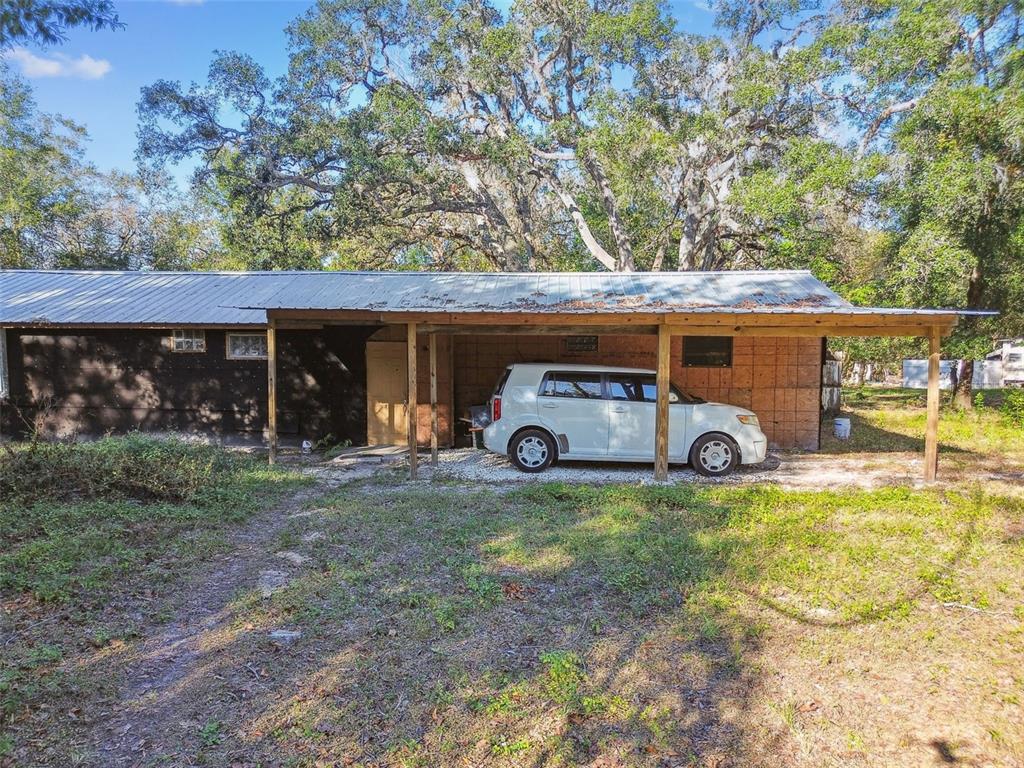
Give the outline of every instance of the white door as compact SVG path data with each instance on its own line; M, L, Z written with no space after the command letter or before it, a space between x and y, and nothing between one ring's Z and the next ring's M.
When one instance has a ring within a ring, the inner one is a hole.
M537 401L539 418L558 436L564 435L569 445L565 455L571 457L575 455L605 456L608 449L608 401L602 398L601 374L552 371L546 375Z
M609 432L608 451L609 457L640 458L654 460L656 409L656 382L654 377L625 374L610 374L608 380L610 397L609 406ZM669 458L682 460L685 444L688 405L670 402L677 399L672 392L670 396L669 431Z

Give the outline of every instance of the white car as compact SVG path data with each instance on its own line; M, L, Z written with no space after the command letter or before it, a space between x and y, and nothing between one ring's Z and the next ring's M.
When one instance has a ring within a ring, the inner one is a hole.
M509 365L490 399L490 423L482 430L485 448L508 457L523 472L541 472L558 459L650 462L654 460L656 392L656 374L650 370L599 366L530 363ZM736 406L707 402L684 394L673 386L670 391L669 462L690 463L697 472L707 476L725 476L739 464L759 463L766 458L767 441L753 412Z

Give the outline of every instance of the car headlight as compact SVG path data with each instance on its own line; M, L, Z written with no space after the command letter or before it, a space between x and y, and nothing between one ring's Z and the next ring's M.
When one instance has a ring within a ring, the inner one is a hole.
M759 422L756 415L737 415L737 419L744 425L759 426Z

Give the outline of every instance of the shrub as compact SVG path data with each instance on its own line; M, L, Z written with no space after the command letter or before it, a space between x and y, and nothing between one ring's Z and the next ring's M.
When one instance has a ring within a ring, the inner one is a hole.
M81 499L157 501L181 502L191 500L199 490L211 484L217 471L229 468L233 458L215 447L191 444L179 439L160 439L135 433L124 437L110 437L87 443L33 441L28 443L4 447L0 455L0 499L25 504L47 501Z
M1012 389L1007 391L1001 407L1001 411L1004 417L1013 424L1017 426L1024 426L1024 389Z

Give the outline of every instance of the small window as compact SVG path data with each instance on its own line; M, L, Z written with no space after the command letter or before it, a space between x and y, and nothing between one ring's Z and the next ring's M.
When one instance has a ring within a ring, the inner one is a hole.
M177 352L206 352L205 330L180 329L172 330L172 351Z
M583 336L571 336L567 337L563 340L564 348L567 353L596 353L598 350L598 337L595 335L587 335Z
M709 337L685 337L683 344L683 365L687 367L732 367L733 338L729 336L711 336Z
M602 399L602 387L600 374L579 373L571 372L550 372L546 376L541 388L541 395L552 397L558 397L592 399Z
M235 333L228 333L227 338L227 359L266 359L268 355L266 334L257 333L247 334Z

